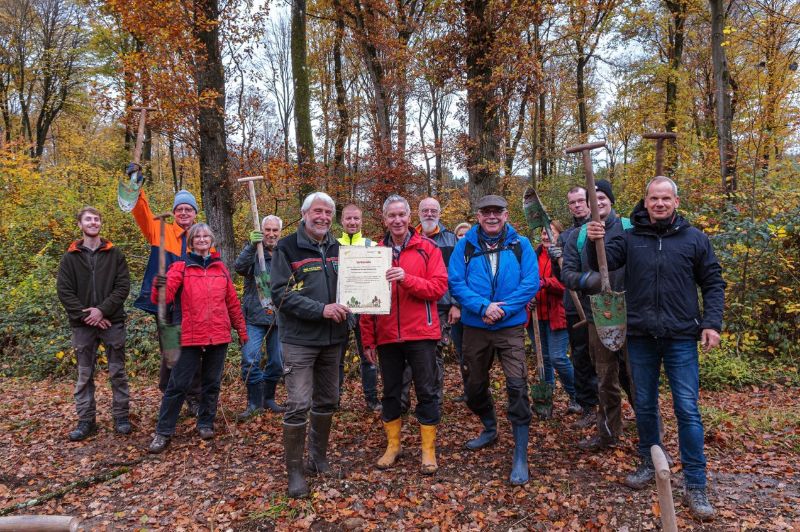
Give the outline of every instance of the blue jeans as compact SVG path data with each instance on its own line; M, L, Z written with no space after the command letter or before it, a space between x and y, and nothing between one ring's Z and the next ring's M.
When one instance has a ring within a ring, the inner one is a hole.
M377 386L377 366L370 363L363 355L363 347L359 323L357 321L353 333L356 343L356 348L360 361L360 372L362 384L362 388L365 399L368 403L378 403ZM341 347L339 369L339 389L342 390L345 376L345 356L350 343L345 341Z
M545 381L551 385L555 383L554 369L558 375L564 389L571 399L575 399L576 393L573 366L567 355L567 350L569 338L567 329L551 329L548 320L540 320L539 325L545 376ZM527 328L529 336L533 341L533 324L529 323Z
M279 381L283 373L282 350L277 325L263 325L246 323L248 342L243 346L242 351L241 369L242 379L247 385L256 384L263 381L270 381L275 382ZM262 346L266 336L266 351L268 358L268 363L263 371L260 364L262 354Z
M627 336L628 352L632 376L635 387L635 410L639 440L639 454L643 457L650 457L650 446L660 443L658 420L658 398L660 371L662 361L672 391L674 412L677 418L680 454L687 488L706 488L706 461L704 453L704 430L698 406L699 396L699 376L697 342L693 340L656 339L651 337Z
M182 346L179 360L172 369L169 382L163 396L158 421L155 433L169 437L174 434L181 407L199 366L201 378L201 391L197 427L212 429L217 409L221 381L228 343L215 345L203 346Z

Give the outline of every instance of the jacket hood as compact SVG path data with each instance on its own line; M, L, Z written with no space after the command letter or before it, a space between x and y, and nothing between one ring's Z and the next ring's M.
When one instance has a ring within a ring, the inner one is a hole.
M82 245L84 239L80 239L72 242L67 250L68 253L75 252L81 252L80 246ZM108 251L113 247L113 243L107 240L101 238L101 246L96 251Z
M464 236L471 244L477 248L480 248L479 239L480 224L475 224ZM519 240L519 235L512 225L508 221L505 225L504 229L506 233L503 245L508 245L513 242Z
M636 231L640 233L657 234L665 235L674 233L691 226L689 222L676 211L671 222L667 223L663 222L652 223L648 213L644 205L644 200L640 200L633 210L630 216L631 221Z

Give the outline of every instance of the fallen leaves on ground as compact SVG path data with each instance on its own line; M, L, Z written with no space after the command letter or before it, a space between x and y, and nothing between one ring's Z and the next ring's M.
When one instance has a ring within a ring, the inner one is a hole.
M660 528L656 488L635 492L621 485L623 477L636 468L635 427L630 409L626 407L626 434L619 447L600 454L582 454L574 444L591 432L571 429L564 396L558 396L554 420L532 421L529 451L531 482L520 488L507 484L513 445L509 426L504 417L505 399L496 391L501 436L498 445L471 453L462 444L480 431L480 421L463 404L451 400L460 393L455 369L448 365L445 405L437 439L438 472L432 478L419 474L419 428L413 416L403 420L403 456L392 470L380 471L373 466L386 444L379 416L366 410L357 379L348 379L334 424L328 458L340 474L335 478L311 478L312 497L304 500L287 500L280 415L266 414L243 423L233 421L246 402L240 381L224 383L214 441L201 442L196 435L192 418L183 418L167 452L157 456L147 455L161 396L153 382L133 382L131 392L134 433L127 437L114 434L110 414L110 390L105 376L98 376L97 392L99 433L85 442L66 441L75 419L71 381L8 379L0 382L0 450L4 459L0 467L0 507L4 508L45 495L73 482L134 462L129 471L111 480L72 491L61 497L18 513L63 514L82 516L89 528L196 530L263 530L282 529L341 530L414 529L447 530L652 530ZM711 499L720 514L715 522L704 525L691 519L680 501L680 463L672 470L678 525L682 529L726 529L791 530L800 523L800 493L796 466L800 453L800 396L797 389L775 386L702 394ZM678 462L676 425L665 397L662 401L669 450Z

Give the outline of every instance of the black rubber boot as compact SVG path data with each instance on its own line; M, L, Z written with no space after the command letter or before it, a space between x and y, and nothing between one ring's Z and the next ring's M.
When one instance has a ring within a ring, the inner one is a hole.
M309 493L309 489L304 475L303 464L303 455L305 450L306 428L307 423L297 424L291 424L283 423L283 439L285 459L288 479L288 488L287 493L290 498L298 498L307 497Z
M309 446L308 459L306 462L306 471L312 474L328 475L330 472L330 467L326 456L333 413L317 413L312 411L310 415L310 428L308 440Z
M498 439L497 430L497 420L495 411L493 410L489 413L481 418L484 428L479 436L466 442L465 446L471 450L478 450L496 443Z
M263 402L263 408L269 410L274 413L283 413L286 411L286 407L278 404L275 400L275 393L277 382L275 381L264 381Z
M78 422L76 428L68 434L69 441L81 441L97 433L97 426L95 420L83 420Z
M246 410L237 415L237 419L241 421L248 419L263 412L263 402L265 382L261 382L247 385L247 394L248 398Z

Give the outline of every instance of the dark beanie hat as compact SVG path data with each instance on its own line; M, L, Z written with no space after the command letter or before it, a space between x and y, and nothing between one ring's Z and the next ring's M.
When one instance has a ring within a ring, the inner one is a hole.
M615 199L610 182L604 179L596 180L595 186L596 190L604 193L610 200L611 204L615 204Z

